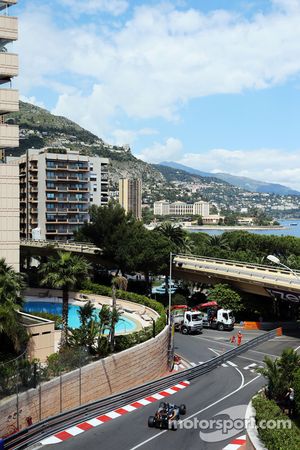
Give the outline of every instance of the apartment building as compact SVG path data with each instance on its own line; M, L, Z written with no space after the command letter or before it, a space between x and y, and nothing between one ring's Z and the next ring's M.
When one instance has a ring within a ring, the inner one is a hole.
M142 216L142 183L141 179L126 179L124 178L119 180L119 202L124 209L125 209L126 213L132 212L133 216L138 220L141 220Z
M52 240L63 240L72 239L74 232L82 225L89 220L89 209L91 205L103 206L107 204L109 199L108 192L108 168L109 160L105 158L84 156L75 151L54 154L53 150L43 149L29 149L26 154L18 159L20 174L20 228L21 238L29 239L36 235L41 239Z
M189 216L194 215L209 216L210 206L208 202L200 201L193 203L187 203L179 201L174 202L170 203L164 200L160 201L154 202L154 215L162 216L166 215L177 216Z
M18 0L0 0L0 83L1 87L0 92L0 194L0 258L5 258L6 262L18 271L19 269L19 177L18 168L14 165L5 163L5 150L18 147L19 143L19 133L18 126L5 123L11 112L18 111L19 107L19 96L18 91L12 88L12 82L14 77L18 75L18 55L11 52L10 48L13 42L17 40L18 36L18 18L10 15L10 6L16 4Z

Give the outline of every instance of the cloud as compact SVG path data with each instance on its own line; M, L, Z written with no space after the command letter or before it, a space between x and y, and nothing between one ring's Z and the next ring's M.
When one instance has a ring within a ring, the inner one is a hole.
M139 136L149 136L158 134L157 130L156 130L149 128L145 128L137 130L117 129L115 130L111 133L114 138L115 144L118 145L122 145L127 144L131 146L135 143Z
M52 87L58 97L55 112L66 116L98 134L109 133L121 127L117 120L120 116L145 120L159 117L170 122L179 120L182 106L194 99L217 94L240 93L247 90L266 89L283 83L300 75L300 11L297 7L299 0L273 0L273 10L268 13L255 15L250 19L236 13L219 10L205 13L192 8L184 9L164 3L156 6L146 5L135 7L126 21L116 28L108 24L104 29L97 21L97 16L89 23L79 21L68 22L62 27L58 19L59 8L42 7L33 9L29 3L20 20L20 39L21 69L20 84L24 95L31 95L31 89ZM120 0L80 2L76 0L63 0L73 8L84 8L85 12L106 7L127 6Z
M176 161L187 166L214 173L219 172L224 172L239 176L243 176L262 181L284 184L300 191L300 151L289 152L278 149L263 149L246 150L212 149L200 155L193 153L186 153L182 157Z
M28 97L21 95L20 96L20 100L24 102L29 103L31 104L45 109L46 108L43 102L42 102L38 100L34 96Z
M136 156L141 159L148 162L153 163L158 163L167 160L176 160L180 155L182 151L182 142L178 139L171 137L166 139L165 143L156 142L150 147L144 149Z
M100 12L105 12L117 16L124 13L128 7L128 2L124 0L84 0L86 1L78 0L61 0L60 3L70 8L73 13L78 14L94 14Z

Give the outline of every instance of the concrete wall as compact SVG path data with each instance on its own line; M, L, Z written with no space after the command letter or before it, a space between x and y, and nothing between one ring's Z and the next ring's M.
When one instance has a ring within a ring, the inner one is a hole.
M55 352L55 323L51 321L44 318L38 317L22 312L18 314L20 314L21 318L21 322L25 327L30 338L27 348L28 354L29 359L38 359L44 363L49 355Z
M33 423L86 403L94 401L129 389L151 380L157 379L168 373L167 357L168 353L168 327L166 327L157 337L122 352L95 362L84 367L80 370L76 370L43 384L39 388L30 390L19 395L20 421L20 428L26 428L26 417L32 416ZM0 436L6 435L8 428L8 416L16 414L16 397L0 401Z

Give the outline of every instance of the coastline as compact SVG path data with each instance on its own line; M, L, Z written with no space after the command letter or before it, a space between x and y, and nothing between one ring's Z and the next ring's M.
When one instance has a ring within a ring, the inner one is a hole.
M285 230L289 228L290 227L284 226L235 226L213 225L201 225L203 226L196 225L192 225L190 226L183 226L183 229L187 231L191 230L195 231L196 230L200 232L202 231L209 230L231 231L241 230L242 231L264 230Z

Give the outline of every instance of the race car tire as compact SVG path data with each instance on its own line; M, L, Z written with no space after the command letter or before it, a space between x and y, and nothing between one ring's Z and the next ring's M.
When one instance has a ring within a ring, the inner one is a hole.
M186 406L185 404L181 404L179 408L179 411L180 415L185 415L186 413Z
M174 419L171 423L171 430L176 431L177 429L177 421L174 421Z
M155 417L153 416L149 416L148 421L148 427L155 427L156 423L155 425Z

